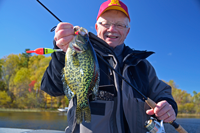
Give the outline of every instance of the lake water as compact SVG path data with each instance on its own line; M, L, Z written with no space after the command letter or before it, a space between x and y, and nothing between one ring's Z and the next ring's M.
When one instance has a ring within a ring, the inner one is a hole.
M67 125L67 118L66 113L60 112L8 112L0 111L0 127L15 128L34 129L47 129L60 130L64 131Z
M0 111L0 129L1 127L6 128L13 128L32 129L46 129L59 130L64 131L67 125L67 118L66 113L62 112L8 112ZM188 132L189 133L200 133L200 118L177 118L176 122L186 129ZM169 124L165 124L165 127L166 133L170 132L171 133L177 133L173 127Z

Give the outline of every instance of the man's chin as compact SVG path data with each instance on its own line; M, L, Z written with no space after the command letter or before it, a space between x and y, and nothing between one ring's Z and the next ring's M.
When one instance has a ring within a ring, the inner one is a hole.
M111 42L107 42L107 44L111 47L115 48L118 44Z

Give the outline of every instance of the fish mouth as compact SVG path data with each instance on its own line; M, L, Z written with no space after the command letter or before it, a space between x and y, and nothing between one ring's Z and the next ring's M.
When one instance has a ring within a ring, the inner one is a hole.
M81 48L76 45L76 46L73 45L74 50L78 52L81 52L83 50L79 49Z

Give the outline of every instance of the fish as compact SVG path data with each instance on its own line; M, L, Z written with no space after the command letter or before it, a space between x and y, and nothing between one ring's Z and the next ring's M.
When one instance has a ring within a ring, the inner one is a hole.
M76 123L78 124L82 123L83 120L88 123L92 122L91 121L91 112L89 104L89 95L90 97L91 93L93 98L97 96L98 94L99 81L100 77L99 66L95 51L94 50L92 45L89 39L88 33L86 29L82 27L74 27L75 35L73 39L70 43L65 55L65 65L63 69L63 80L64 90L65 94L70 101L75 95L77 99L76 114Z

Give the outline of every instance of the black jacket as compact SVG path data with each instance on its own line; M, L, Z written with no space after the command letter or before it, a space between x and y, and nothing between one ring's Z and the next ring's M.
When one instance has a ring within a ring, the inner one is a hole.
M75 114L76 100L74 97L70 102L68 113L68 127L66 128L66 132L92 132L96 133L100 132L115 133L119 132L120 133L125 131L124 127L128 126L130 132L147 132L143 125L145 121L149 119L149 115L146 115L146 110L150 108L144 101L142 96L134 89L131 87L123 80L99 58L98 58L100 69L99 99L95 101L90 98L90 105L92 117L92 122L88 124L84 122L79 125L76 124L75 119ZM151 65L146 59L149 56L154 52L141 51L133 50L126 46L124 48L123 53L123 64L121 69L113 50L109 48L108 44L91 33L89 33L90 40L97 54L98 54L104 59L124 77L137 89L143 94L148 97L155 101L156 103L162 100L166 100L171 104L177 114L177 106L171 94L171 87L166 84L157 78L154 68ZM63 86L61 79L62 68L64 67L65 57L65 52L56 52L51 55L52 59L49 64L49 65L44 74L41 85L41 89L53 96L57 96L64 95ZM58 48L54 42L54 48ZM103 96L101 92L108 95Z

